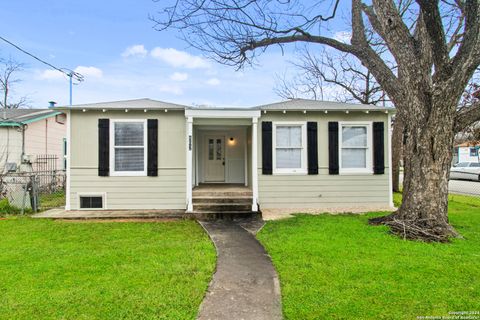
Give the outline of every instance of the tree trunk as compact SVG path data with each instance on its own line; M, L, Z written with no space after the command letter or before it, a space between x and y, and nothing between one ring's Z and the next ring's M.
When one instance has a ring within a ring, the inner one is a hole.
M426 241L435 241L446 242L451 237L457 237L457 233L448 221L448 180L452 157L452 147L454 135L452 128L454 123L455 108L447 106L421 105L412 101L408 111L402 115L405 123L405 130L407 137L404 147L404 169L403 200L400 209L388 216L371 219L370 224L384 224L390 226L391 231L406 239L418 239ZM428 114L425 110L431 110Z
M402 158L403 148L404 124L399 113L395 117L395 122L393 127L392 138L392 186L393 192L400 192L400 163Z

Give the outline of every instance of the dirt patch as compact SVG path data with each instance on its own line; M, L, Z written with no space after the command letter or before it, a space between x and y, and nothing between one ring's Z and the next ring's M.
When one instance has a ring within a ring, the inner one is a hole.
M112 222L125 223L129 223L133 222L138 223L151 223L170 222L182 220L183 219L177 218L119 218L117 219L114 218L110 219L57 219L56 221L62 222L79 223L108 223Z

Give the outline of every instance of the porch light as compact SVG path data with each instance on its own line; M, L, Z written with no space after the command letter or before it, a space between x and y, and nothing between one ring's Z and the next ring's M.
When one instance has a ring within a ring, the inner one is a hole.
M234 137L230 137L228 142L230 146L231 144L232 146L235 145L235 141Z
M126 114L128 111L128 109L125 109Z

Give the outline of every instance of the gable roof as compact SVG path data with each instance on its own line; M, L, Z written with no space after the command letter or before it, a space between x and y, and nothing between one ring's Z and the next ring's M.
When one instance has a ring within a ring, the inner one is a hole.
M7 109L6 114L7 118L3 120L3 109L0 113L0 126L18 126L31 123L37 121L47 118L55 116L61 114L61 112L56 110L48 109Z
M263 105L257 107L261 110L282 111L284 110L299 111L309 110L316 111L340 111L351 110L374 111L394 111L394 108L384 107L380 107L372 105L361 104L351 103L344 103L338 102L326 101L303 99L289 99L289 100Z
M138 99L118 101L104 102L95 103L87 104L83 104L68 106L61 106L54 108L63 110L68 109L88 109L99 110L104 109L108 110L139 109L157 110L170 109L174 109L183 110L188 107L183 105L178 104L160 101L147 98L141 98L143 99Z

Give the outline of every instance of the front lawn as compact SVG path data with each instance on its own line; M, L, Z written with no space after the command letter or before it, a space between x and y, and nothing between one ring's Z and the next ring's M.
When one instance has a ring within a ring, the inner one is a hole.
M258 236L270 255L279 274L282 292L284 316L288 319L414 319L418 316L446 316L455 311L480 311L480 200L464 196L450 196L450 221L465 238L448 244L425 243L406 241L388 234L388 228L381 226L368 226L368 218L381 215L386 213L372 213L365 215L300 215L291 219L268 222Z
M192 221L184 221L145 223L118 223L113 222L99 223L81 223L40 220L25 218L12 218L0 221L0 319L194 319L213 273L215 262L215 250L208 237L199 225Z

